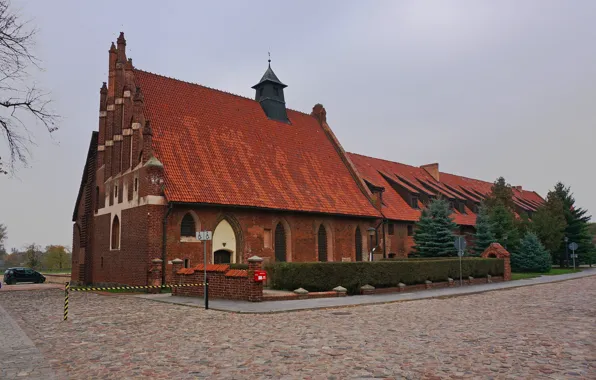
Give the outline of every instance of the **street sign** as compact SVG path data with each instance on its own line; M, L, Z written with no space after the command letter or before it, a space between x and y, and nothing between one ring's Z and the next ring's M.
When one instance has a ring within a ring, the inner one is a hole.
M461 257L464 255L464 250L458 250L458 256Z
M466 247L467 244L464 236L457 236L454 243L455 247L458 251L464 251Z
M569 256L572 258L578 258L578 254L573 254Z
M212 231L197 231L196 234L196 239L202 241L212 240Z
M573 251L577 250L578 248L578 244L574 242L573 242L569 244L569 249Z

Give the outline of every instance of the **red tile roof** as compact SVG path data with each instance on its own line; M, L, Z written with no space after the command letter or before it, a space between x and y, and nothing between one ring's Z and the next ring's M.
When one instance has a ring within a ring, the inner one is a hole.
M248 277L248 273L247 270L233 269L231 270L230 270L224 275L227 277Z
M258 207L287 210L376 217L381 216L358 186L315 117L288 109L289 124L268 119L258 102L247 98L135 69L135 82L143 92L145 104L145 117L152 122L154 154L164 165L166 187L165 194L169 201Z
M439 193L445 196L458 199L469 198L477 202L490 193L492 183L441 172L439 174L439 181L435 180L425 169L381 159L374 158L352 153L347 154L365 180L374 185L384 187L382 212L389 220L416 221L420 218L420 210L413 209L407 202L392 186L391 182L395 182L410 192L417 189L426 194L435 194ZM513 188L515 204L527 210L534 210L545 201L534 191L521 190ZM455 222L461 225L475 225L476 215L466 205L464 214L456 210L451 214Z

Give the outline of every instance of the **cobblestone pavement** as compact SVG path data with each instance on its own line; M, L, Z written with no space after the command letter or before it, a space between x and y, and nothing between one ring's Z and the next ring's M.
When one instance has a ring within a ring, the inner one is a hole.
M434 299L370 306L261 315L225 313L157 302L122 295L70 294L70 321L62 322L62 293L57 290L0 293L0 303L29 335L57 373L65 373L67 378L200 378L349 379L354 378L469 379L596 379L596 276L569 281L444 299Z
M50 367L44 360L42 355L33 343L15 321L9 316L0 303L0 375L0 379L12 379L16 378L37 379L55 379L54 374Z
M64 289L64 283L60 284L54 283L45 283L41 284L29 283L20 283L13 285L7 285L3 283L1 289L0 287L0 292L17 291L37 290L50 289Z

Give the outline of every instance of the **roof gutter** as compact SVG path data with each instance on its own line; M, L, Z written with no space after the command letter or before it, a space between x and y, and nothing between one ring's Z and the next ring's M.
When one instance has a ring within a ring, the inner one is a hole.
M165 214L163 219L162 238L162 284L166 284L166 279L167 257L167 220L172 211L174 205L172 203L168 203L168 208Z

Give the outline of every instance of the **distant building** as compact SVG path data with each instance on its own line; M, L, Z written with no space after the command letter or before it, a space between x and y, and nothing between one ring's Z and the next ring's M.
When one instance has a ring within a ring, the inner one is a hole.
M149 265L153 258L164 258L164 267L175 258L183 259L187 267L203 262L203 244L194 237L199 230L213 230L213 240L207 243L208 263L244 263L252 254L263 257L268 261L359 261L367 259L373 247L377 258L390 255L406 256L410 251L414 223L424 202L441 194L453 203L455 220L465 232L473 232L476 207L490 190L490 183L439 172L437 163L419 168L345 152L327 123L325 108L317 103L310 114L287 109L283 92L286 87L269 67L255 86L255 100L139 70L126 57L126 42L122 33L109 50L109 77L100 90L99 127L92 134L80 188L73 215L73 280L89 283L105 282L138 285L146 284ZM517 211L531 213L543 200L537 193L515 189Z

